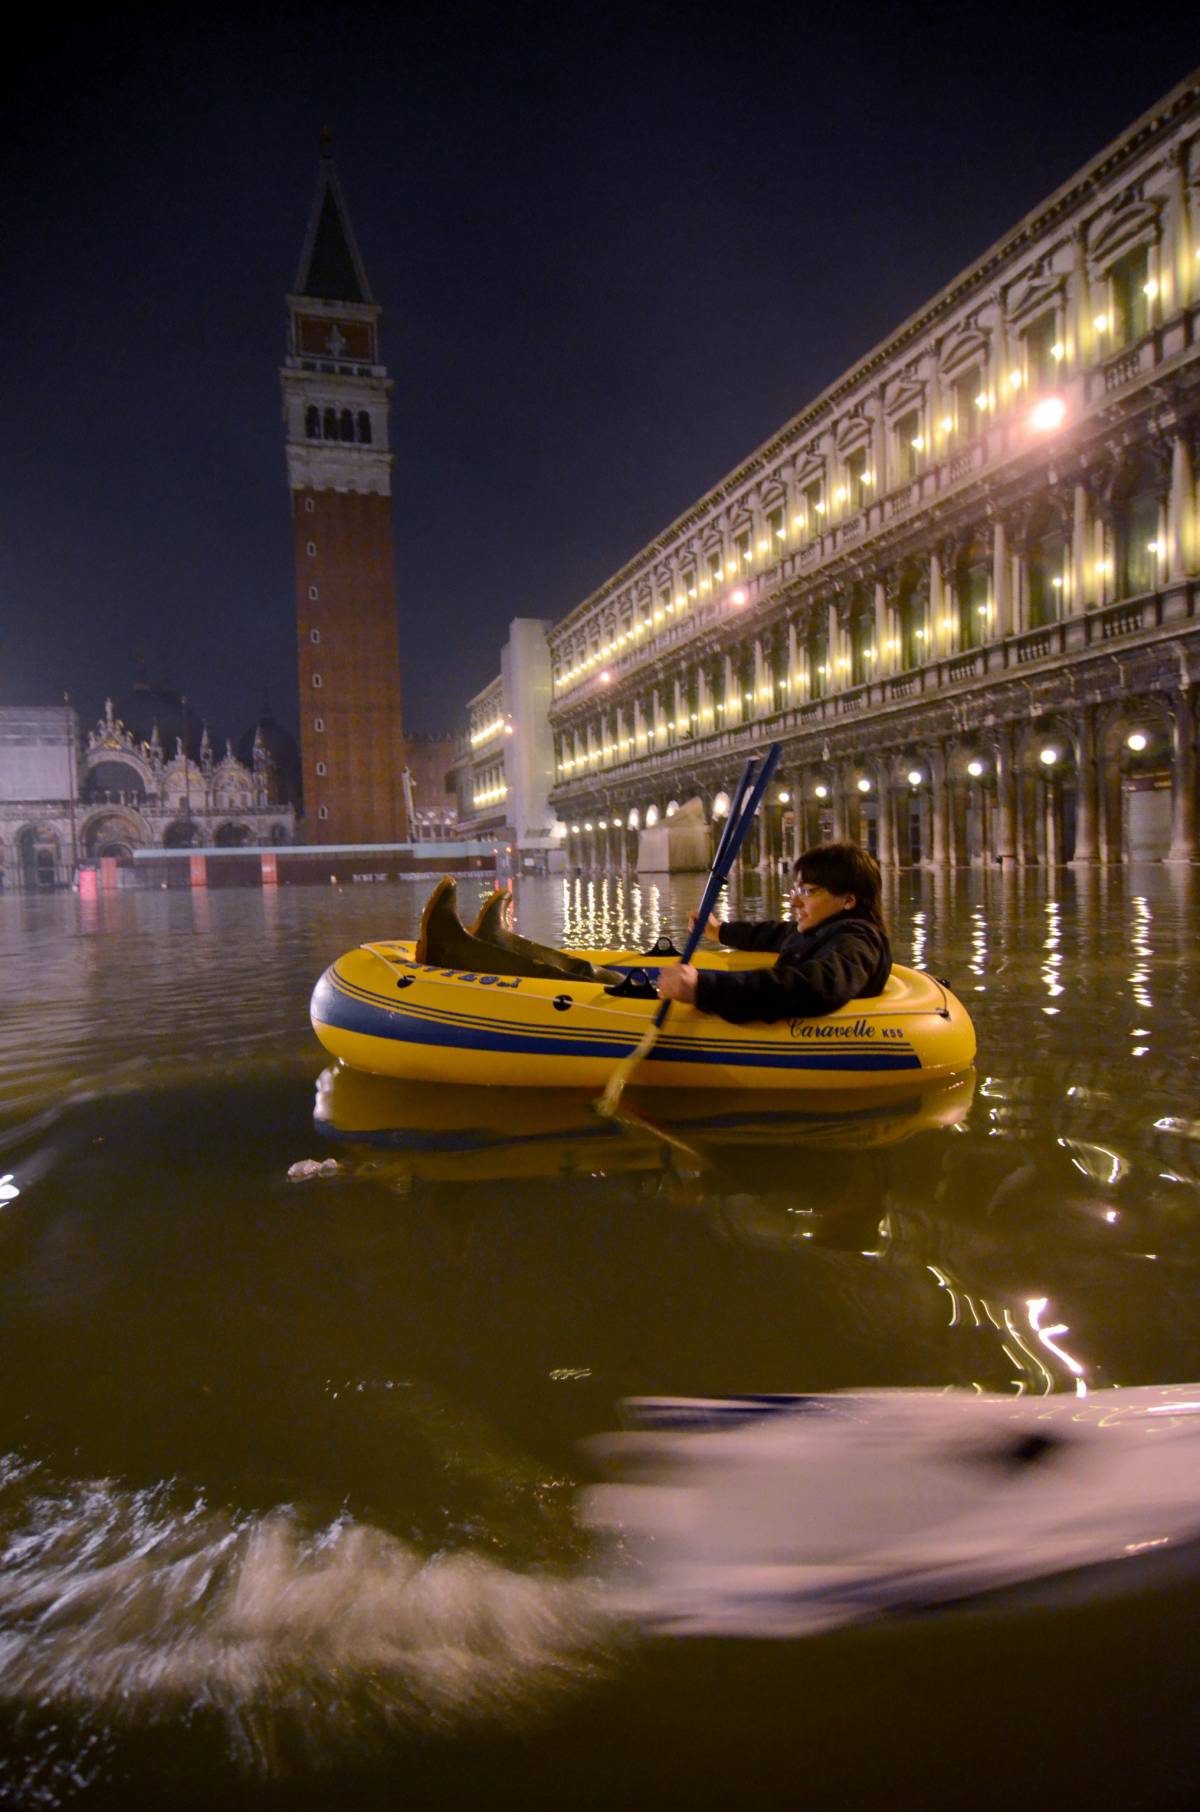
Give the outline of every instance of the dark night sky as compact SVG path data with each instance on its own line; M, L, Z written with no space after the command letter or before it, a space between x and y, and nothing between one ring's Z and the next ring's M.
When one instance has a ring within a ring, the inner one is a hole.
M977 17L932 7L749 5L734 7L465 7L240 9L65 33L29 47L9 128L4 240L4 531L0 548L0 703L52 703L68 688L87 716L131 688L136 659L187 693L222 736L252 722L265 683L279 717L295 728L294 606L278 373L284 345L284 295L293 281L316 177L319 126L333 128L338 170L385 326L384 352L393 376L394 509L407 721L418 730L457 727L465 700L496 673L505 624L518 613L558 617L1187 72L1190 47L1146 9L1024 8Z

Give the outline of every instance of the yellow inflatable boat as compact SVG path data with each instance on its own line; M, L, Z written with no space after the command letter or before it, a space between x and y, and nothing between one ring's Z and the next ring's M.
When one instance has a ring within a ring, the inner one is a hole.
M309 1012L316 1035L327 1050L355 1070L414 1081L600 1090L620 1060L630 1055L658 1006L652 978L670 957L618 951L572 952L613 973L611 982L536 979L435 967L415 961L413 943L389 940L352 949L328 968L313 991ZM856 1000L828 1016L737 1026L684 1005L674 1005L662 1033L637 1075L637 1085L683 1089L910 1088L914 1082L947 1078L971 1067L977 1045L968 1012L946 986L928 974L896 965L882 996ZM772 965L775 955L719 949L696 952L697 966L738 970Z

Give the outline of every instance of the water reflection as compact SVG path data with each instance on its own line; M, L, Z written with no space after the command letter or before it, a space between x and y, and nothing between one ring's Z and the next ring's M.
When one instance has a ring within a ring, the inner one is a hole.
M184 1719L211 1655L216 1697L262 1759L293 1705L293 1742L323 1750L346 1734L455 1721L454 1696L502 1725L555 1702L554 1675L576 1687L620 1664L615 1635L569 1587L588 1575L590 1547L574 1513L581 1440L610 1425L618 1399L670 1390L694 1395L923 1385L1090 1406L1108 1389L1200 1377L1200 1120L1197 1115L1200 913L1195 875L892 876L886 901L898 956L947 976L970 1000L981 1052L976 1084L887 1103L647 1095L648 1127L607 1127L584 1100L551 1091L515 1109L511 1090L418 1091L324 1076L314 1130L314 1081L326 1066L305 1012L314 977L352 943L414 933L428 886L61 897L0 899L0 1451L16 1456L0 1484L16 1589L0 1606L17 1671L76 1745L71 1681L182 1681L154 1715ZM660 934L683 935L699 878L571 878L517 883L522 932L542 940L647 948ZM393 1633L350 1619L346 1668L331 1656L341 1602L378 1585ZM825 1673L804 1686L815 1708L856 1728L869 1655L851 1652L846 1700L824 1703ZM974 1671L952 1667L930 1693L948 1723L975 1717ZM743 874L730 893L733 916L779 913L779 878ZM688 1754L704 1746L700 1716L682 1724ZM37 1631L60 1633L39 1674ZM301 1186L286 1179L303 1159L316 1170ZM239 1688L221 1658L246 1662Z

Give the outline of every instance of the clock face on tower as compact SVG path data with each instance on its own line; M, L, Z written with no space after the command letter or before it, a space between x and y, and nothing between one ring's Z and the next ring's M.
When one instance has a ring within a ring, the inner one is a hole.
M369 322L305 315L298 315L296 323L297 352L300 356L312 359L375 363L374 328Z

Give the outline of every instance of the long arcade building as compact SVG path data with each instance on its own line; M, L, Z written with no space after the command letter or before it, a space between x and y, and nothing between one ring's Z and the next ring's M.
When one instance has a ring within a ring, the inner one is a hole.
M784 764L755 859L765 862L831 833L868 839L884 864L1116 862L1132 855L1196 859L1200 405L1200 72L1175 89L551 630L556 812L566 824L568 862L591 869L636 861L637 832L697 794L716 818L747 753L782 740Z

